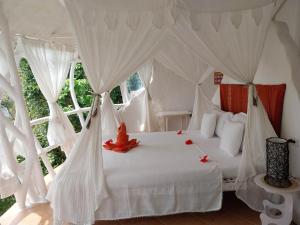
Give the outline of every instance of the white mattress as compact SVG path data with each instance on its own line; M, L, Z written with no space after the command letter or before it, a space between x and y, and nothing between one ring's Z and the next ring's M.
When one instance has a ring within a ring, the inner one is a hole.
M96 213L96 219L116 219L145 216L164 215L185 212L200 212L211 211L220 209L222 200L222 173L227 177L235 176L239 160L239 157L233 158L229 157L218 148L219 142L218 138L208 139L203 139L198 132L188 132L178 136L175 132L157 132L155 133L131 134L129 138L137 138L141 143L141 145L127 153L119 153L103 150L104 170L110 197L103 202ZM206 164L199 163L199 158L205 154L208 154L211 161ZM185 145L185 140L191 138L195 144L191 145Z

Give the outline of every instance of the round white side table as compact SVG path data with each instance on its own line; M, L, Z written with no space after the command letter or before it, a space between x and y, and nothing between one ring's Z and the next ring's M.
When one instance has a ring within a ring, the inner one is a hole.
M263 225L267 225L271 224L278 225L288 225L292 222L293 214L293 194L300 191L300 184L299 180L295 179L291 179L292 185L287 188L278 188L271 186L265 182L264 178L265 174L261 174L254 177L254 181L259 187L263 188L266 192L282 196L283 202L276 204L268 200L264 200L263 203L264 207L264 211L260 214L260 218Z

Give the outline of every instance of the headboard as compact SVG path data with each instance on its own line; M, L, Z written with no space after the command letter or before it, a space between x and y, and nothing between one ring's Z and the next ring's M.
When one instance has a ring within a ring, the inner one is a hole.
M281 130L281 124L283 108L284 98L286 88L286 84L280 84L278 85L256 85L257 92L262 102L269 117L270 121L274 128L278 136L280 136ZM220 84L220 96L221 108L223 111L227 111L235 113L243 112L247 112L248 89L247 85L231 84Z

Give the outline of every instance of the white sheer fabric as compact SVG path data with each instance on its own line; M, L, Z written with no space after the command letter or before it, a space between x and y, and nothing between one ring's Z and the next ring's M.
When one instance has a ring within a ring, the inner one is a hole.
M154 114L152 108L151 97L148 89L153 75L153 65L151 61L144 64L137 72L144 86L143 90L138 90L136 96L131 96L130 101L122 108L118 112L119 117L121 121L126 123L127 131L130 132L147 132L154 131L157 126Z
M67 50L66 46L61 46L43 42L38 40L31 40L26 38L22 38L23 47L27 59L33 72L35 78L39 86L49 105L50 114L47 137L50 145L54 145L56 144L61 145L63 150L68 154L69 154L76 136L74 129L68 118L56 102L67 78L70 66L74 54L70 51Z
M148 132L152 132L155 125L154 124L154 119L155 121L154 114L152 108L151 97L149 92L149 88L151 81L153 78L153 63L152 61L147 63L138 71L138 73L145 89L146 94L145 95L143 111L144 116L143 116L145 121L142 122L143 126L143 131Z
M17 163L14 157L13 146L9 141L8 137L6 133L5 128L1 124L0 129L0 182L0 198L5 198L17 192L21 185L21 183L18 177L18 172Z
M152 8L134 13L128 13L125 8L118 11L110 11L100 1L65 0L65 5L70 17L78 44L79 52L88 78L92 88L98 99L100 94L114 87L146 61L154 51L157 44L164 34L167 26L165 25L164 8L154 11L158 14L153 15ZM105 180L103 173L103 168L101 146L101 113L96 113L99 109L99 105L96 101L90 114L90 118L87 123L88 127L83 128L82 132L75 145L69 157L63 165L62 172L57 175L50 188L48 196L54 211L54 219L56 223L65 221L77 224L90 224L94 223L95 215L95 211L101 203L101 200L107 196Z
M155 58L161 63L169 69L173 71L180 76L185 79L192 82L196 86L195 95L194 105L191 119L187 130L195 130L200 129L201 122L203 113L208 110L212 110L214 107L209 98L205 94L204 90L200 88L200 84L211 75L214 69L202 60L198 54L174 35L171 34L165 37L161 45L160 50L157 54Z
M108 137L116 136L117 132L117 129L119 125L119 121L118 116L108 92L107 92L102 95L103 97L102 106L101 104L102 122L102 136L110 136Z
M209 112L214 110L218 110L218 109L207 96L204 92L201 83L200 84L196 86L195 94L195 98L194 103L192 115L188 128L188 130L200 130L201 126L202 118L204 114L204 113Z
M125 81L120 84L120 88L123 102L125 104L129 102L130 100L130 96L128 92L127 81L126 79Z
M264 44L264 42L271 18L274 6L274 2L268 5L249 10L238 11L219 13L198 13L194 11L190 13L182 12L186 16L182 16L174 28L174 33L189 45L194 48L197 53L202 56L204 60L218 70L235 79L247 83L253 81L258 65ZM274 136L274 131L262 105L259 102L255 108L252 100L255 95L255 91L250 86L249 91L248 111L245 140L244 139L243 155L237 180L237 196L244 200L248 205L254 209L259 210L262 208L261 199L256 198L263 192L251 184L253 177L261 171L260 168L264 168L265 162L265 147L260 143L264 143L266 137ZM264 127L255 121L264 121L264 124L269 124ZM259 136L258 133L263 134Z

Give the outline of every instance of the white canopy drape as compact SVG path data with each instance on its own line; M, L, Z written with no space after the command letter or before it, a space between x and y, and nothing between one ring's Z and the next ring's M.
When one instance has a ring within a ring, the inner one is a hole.
M151 97L149 92L149 88L153 74L153 63L152 61L147 63L138 71L138 73L145 89L146 94L145 95L145 100L143 101L144 105L145 106L142 106L145 121L143 121L144 126L143 127L143 131L150 132L151 130L152 132L155 125L153 124L154 122L154 116L151 105Z
M116 135L117 133L117 129L119 125L119 120L118 116L108 92L107 92L102 95L103 97L102 106L101 104L102 122L102 136L106 136L111 137Z
M206 80L212 73L215 70L205 62L201 58L196 52L173 34L168 34L164 39L160 47L160 51L156 54L155 59L174 72L183 78L191 82L195 85L195 96L192 117L188 126L188 130L195 130L200 129L202 117L203 113L209 110L214 108L212 103L205 93L200 84Z
M47 137L50 145L61 145L63 150L68 154L69 154L76 136L74 129L68 118L56 102L65 83L74 54L70 51L65 46L47 43L37 40L33 40L25 38L22 38L22 43L26 58L29 62L35 78L42 92L46 99L49 106L50 114Z
M123 81L120 85L120 89L122 97L123 103L125 104L129 102L130 100L130 96L128 92L127 81L126 79L125 81Z
M174 28L174 32L177 36L191 47L207 62L219 71L223 72L236 80L248 83L253 81L258 65L264 44L264 42L271 18L274 6L274 2L265 6L252 9L239 11L207 13L199 12L196 9L189 12L183 10L183 15ZM251 185L253 177L264 169L265 161L265 139L275 135L266 113L259 99L257 99L257 107L253 103L253 97L257 98L255 91L251 85L249 89L249 96L247 122L241 163L237 180L237 196L241 198L251 207L255 209L262 209L261 199L257 199L258 193L262 191L255 187L255 185ZM265 121L261 125L256 121Z
M87 120L87 127L84 127L69 157L64 164L62 169L53 182L48 193L48 198L51 202L53 208L55 221L56 223L64 221L70 222L76 224L90 224L94 223L94 212L99 206L101 200L107 196L103 171L101 147L101 113L99 113L99 99L100 94L112 88L119 83L146 61L153 53L157 44L161 39L165 32L167 19L164 12L167 5L161 5L157 8L149 2L149 7L136 12L137 13L128 13L126 7L115 10L111 10L104 2L95 1L71 0L65 0L65 6L69 14L77 41L80 55L89 81L94 92L97 93L90 115L90 119Z

